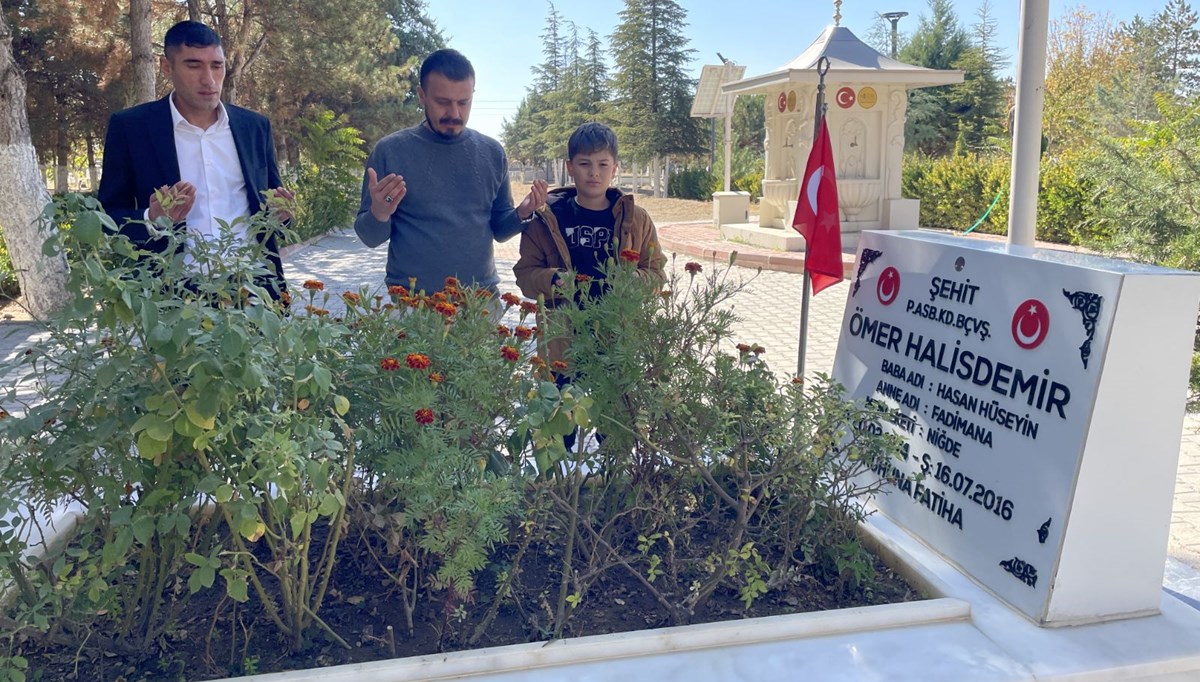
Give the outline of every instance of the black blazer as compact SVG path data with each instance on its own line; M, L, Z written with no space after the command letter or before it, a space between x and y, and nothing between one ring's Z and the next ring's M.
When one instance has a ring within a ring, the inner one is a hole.
M108 125L103 152L102 174L97 197L105 210L118 226L120 231L142 248L162 254L167 247L166 239L151 239L146 224L125 222L142 220L153 192L159 187L172 185L181 180L174 139L173 124L168 97L120 111L112 115ZM275 155L269 120L260 114L229 104L224 104L245 182L250 214L257 213L262 207L261 191L282 186ZM276 233L265 236L268 259L278 279L280 292L285 289Z

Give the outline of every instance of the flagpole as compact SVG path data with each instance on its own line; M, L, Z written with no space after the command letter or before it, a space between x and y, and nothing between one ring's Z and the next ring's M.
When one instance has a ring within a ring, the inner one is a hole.
M810 301L811 277L807 266L803 269L802 286L802 302L796 378L804 379L807 342L807 331ZM825 77L830 67L830 62L824 55L818 59L816 69L819 77L815 109L812 143L815 146L825 112ZM806 243L805 259L810 256L809 248L810 244Z

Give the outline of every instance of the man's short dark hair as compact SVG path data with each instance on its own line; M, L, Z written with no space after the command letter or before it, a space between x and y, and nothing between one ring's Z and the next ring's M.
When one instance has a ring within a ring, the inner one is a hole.
M446 48L431 53L422 63L419 74L421 88L425 88L428 75L432 73L439 73L449 80L457 82L475 78L475 73L471 62L457 50Z
M579 154L592 154L607 151L611 153L614 160L618 160L618 146L616 136L613 130L606 125L596 122L589 122L581 125L572 133L568 141L568 159L573 159Z
M221 45L221 40L218 34L211 28L199 22L187 20L177 23L168 30L164 37L164 52L169 59L182 46L201 48Z

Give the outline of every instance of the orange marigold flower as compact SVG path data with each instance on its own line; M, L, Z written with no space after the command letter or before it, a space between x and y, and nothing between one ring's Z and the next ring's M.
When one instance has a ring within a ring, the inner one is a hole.
M310 305L306 305L305 309L310 315L319 316L317 317L328 315L329 311L325 309L320 308Z
M797 376L792 378L791 383L799 385L799 384L803 384L804 380L802 377Z
M289 306L292 300L290 292L284 290L280 295L280 303L285 306Z
M500 349L500 353L503 358L511 362L516 362L519 358L519 351L514 347L510 345L503 345Z
M388 303L383 305L382 309L385 310L389 311L395 309L395 305L391 303Z
M457 277L451 276L447 276L444 282L444 289L458 289L460 286L460 282Z
M510 329L504 325L497 325L496 330L498 335L504 338L510 337L511 333Z
M434 418L433 411L429 408L420 408L414 412L414 417L418 424L425 425L433 424Z
M751 352L751 347L747 344L743 343L739 343L736 347L739 353L745 354Z
M546 367L547 365L545 360L539 356L535 356L529 359L529 364L535 367Z
M520 305L520 309L522 313L527 314L537 313L537 303L530 301L522 301Z
M400 368L400 364L398 360L392 357L388 357L381 360L379 364L381 369L388 371L395 371Z
M435 292L428 300L435 302L444 302L449 300L448 295L444 291Z
M449 318L455 315L457 311L457 307L453 304L445 301L439 301L434 305L434 310L445 317Z
M10 417L10 415L6 410L0 409L0 419L6 419Z
M620 259L626 262L633 263L638 263L641 259L641 255L639 251L632 249L622 249L620 252Z
M507 307L511 307L516 306L521 304L521 299L516 295L510 292L506 292L501 296L501 300L505 303Z
M408 289L401 285L392 285L388 287L388 294L395 296L407 296L409 293Z
M703 268L701 264L696 262L687 262L684 267L687 273L694 276L696 274L702 272Z
M518 338L524 340L531 338L533 334L533 330L528 327L522 326L517 326L514 330L514 335Z
M568 365L565 361L559 360L554 360L551 364L551 368L557 371L562 371L568 369Z
M318 280L308 280L304 282L303 287L304 289L314 291L319 291L324 289L324 283Z
M672 290L663 290L659 292L659 296L664 299L668 299L669 300L672 296Z
M407 333L403 330L399 330L396 335L396 339L399 340L403 340L407 338Z
M343 300L348 304L356 304L360 301L361 297L358 293L350 292L344 292L342 295Z
M411 353L406 356L406 363L411 369L422 370L426 369L431 365L431 361L429 357L423 354L417 353Z
M428 375L429 380L434 384L441 384L444 380L444 375L437 372L433 372Z
M476 297L482 299L489 299L493 296L493 292L488 289L484 289L476 289L475 292Z
M582 274L576 274L575 278L576 282L581 283L586 283L591 281L592 277L588 275L580 273Z
M756 355L760 355L765 353L766 349L762 345L755 344L750 348L750 352Z

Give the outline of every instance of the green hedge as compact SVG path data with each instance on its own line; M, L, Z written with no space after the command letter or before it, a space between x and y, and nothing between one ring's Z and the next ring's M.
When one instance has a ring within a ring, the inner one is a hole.
M974 154L936 158L917 155L906 156L902 176L903 196L921 200L920 220L921 226L965 231L984 215L998 193L1000 198L986 219L976 229L979 233L1006 234L1009 211L1009 188L1010 158L1006 156L983 156ZM1081 172L1081 164L1072 158L1042 159L1036 239L1065 244L1077 244L1087 241L1095 227L1098 206L1092 184Z

